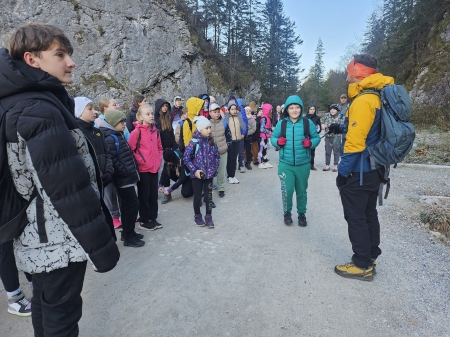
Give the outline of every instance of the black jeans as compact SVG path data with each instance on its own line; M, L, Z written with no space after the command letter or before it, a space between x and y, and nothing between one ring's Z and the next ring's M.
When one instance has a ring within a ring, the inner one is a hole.
M235 177L236 166L237 158L238 160L239 150L240 140L236 141L232 141L232 143L228 146L228 150L227 171L227 176L230 177Z
M16 290L20 287L18 271L15 260L13 246L13 240L4 243L0 245L0 277L4 287L7 292L12 292ZM29 282L32 280L32 276L27 273L24 274Z
M140 180L137 185L138 186L139 210L139 221L144 223L152 220L156 220L158 215L158 173L139 172Z
M375 259L382 253L379 247L380 241L380 226L376 206L379 188L381 183L381 176L378 171L374 171L363 174L363 185L360 187L360 177L359 173L354 173L347 178L346 184L339 187L344 212L344 216L348 224L348 232L354 254L352 260L355 265L361 268L366 268L372 265L371 258Z
M81 295L86 269L87 261L82 262L69 263L67 267L55 270L48 273L33 274L32 320L35 337L76 337L79 333L78 322L81 318L82 314L82 300Z
M212 212L211 201L212 203L212 186L213 178L204 180L193 178L192 180L192 184L194 191L194 196L193 205L195 214L201 214L200 205L202 194L204 191L204 200L206 207L206 214L211 214Z
M245 163L251 164L252 160L252 138L250 135L247 140L247 137L245 140Z
M122 233L124 238L128 238L130 234L134 231L136 219L138 215L139 209L139 202L134 186L123 188L117 188L118 195L121 215L121 219L123 231Z
M311 149L310 152L311 157L310 162L311 166L314 166L315 153L315 149Z

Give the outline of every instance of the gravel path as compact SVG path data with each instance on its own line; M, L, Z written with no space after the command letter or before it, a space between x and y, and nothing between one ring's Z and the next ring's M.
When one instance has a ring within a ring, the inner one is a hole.
M165 226L161 230L145 233L146 246L139 249L126 248L119 244L122 255L118 267L108 274L96 274L89 266L83 292L84 315L80 323L81 337L112 336L378 336L450 336L450 306L448 301L450 286L450 248L438 240L430 240L430 234L417 220L420 213L418 198L423 195L449 196L449 169L402 166L392 172L392 184L390 196L379 210L382 233L381 246L383 253L378 260L377 275L372 283L341 278L333 272L334 264L350 261L351 250L341 204L334 181L335 173L321 171L324 166L323 141L318 147L316 165L319 171L311 173L307 216L308 227L284 226L279 183L275 168L236 174L240 185L227 185L226 197L221 199L214 193L217 208L212 211L217 228L211 230L194 227L191 200L182 200L178 190L169 204L160 206L160 221ZM32 336L31 320L6 314L6 294L0 297L0 337ZM275 164L276 154L271 148L269 155Z

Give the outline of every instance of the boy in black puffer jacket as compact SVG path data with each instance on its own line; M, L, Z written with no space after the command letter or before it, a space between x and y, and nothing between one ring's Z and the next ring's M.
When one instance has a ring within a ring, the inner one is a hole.
M114 168L114 174L113 181L116 187L119 198L122 226L123 229L121 238L125 246L136 247L141 247L146 243L140 239L144 236L135 232L135 223L139 210L139 202L135 188L136 184L139 180L138 168L133 154L123 134L126 122L126 115L120 111L112 110L105 111L105 118L100 125L100 129L104 134Z

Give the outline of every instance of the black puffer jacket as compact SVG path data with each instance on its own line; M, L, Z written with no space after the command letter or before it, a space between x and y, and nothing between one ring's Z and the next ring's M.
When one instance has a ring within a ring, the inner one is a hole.
M105 272L114 268L119 259L119 251L114 241L112 220L100 196L101 187L99 170L94 151L77 125L73 112L74 105L60 81L42 70L30 67L23 62L13 60L6 49L0 48L0 104L7 109L6 122L8 149L8 161L16 189L20 195L28 199L35 187L38 192L37 200L31 203L27 210L28 224L19 238L14 242L16 262L20 270L35 273L48 272L67 267L69 262L80 262L89 259L97 271ZM47 240L42 240L39 234L44 234Z
M316 130L319 134L321 130L321 122L320 117L317 116L317 107L313 104L311 104L308 109L305 116L306 118L311 120L314 124L316 126ZM315 109L315 110L314 114L309 114L308 112L310 107L314 107Z
M138 110L137 108L133 106L130 110L129 114L126 117L126 126L129 132L131 133L134 129L135 128L133 122L136 122L137 120L136 115Z
M122 132L117 131L109 124L104 120L101 121L100 128L101 132L105 135L105 138L114 168L114 185L118 188L134 184L139 181L139 177L137 165L133 154ZM119 153L117 153L117 149L116 142L112 135L113 134L118 138L119 142L118 146L119 148Z
M108 171L113 174L114 170L110 155L107 149L107 145L103 134L100 130L96 128L94 122L90 123L78 118L77 119L77 123L79 127L83 132L85 136L94 148L97 160L101 173Z
M177 149L178 145L175 140L175 136L174 132L171 126L170 130L162 130L161 122L160 121L161 107L166 103L169 105L167 114L171 115L171 107L170 103L166 100L162 99L158 99L155 103L155 125L160 133L161 142L163 149ZM172 122L170 120L170 125Z

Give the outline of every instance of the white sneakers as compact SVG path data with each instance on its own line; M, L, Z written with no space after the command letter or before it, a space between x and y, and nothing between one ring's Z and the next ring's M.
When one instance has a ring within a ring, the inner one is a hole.
M238 180L234 177L228 177L227 179L228 183L233 184L239 184L239 180Z
M272 166L269 162L262 162L264 163L260 163L258 166L259 169L262 169L273 168L273 164Z

